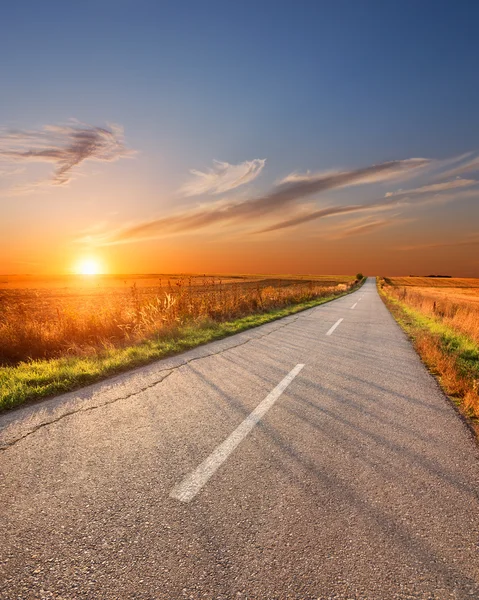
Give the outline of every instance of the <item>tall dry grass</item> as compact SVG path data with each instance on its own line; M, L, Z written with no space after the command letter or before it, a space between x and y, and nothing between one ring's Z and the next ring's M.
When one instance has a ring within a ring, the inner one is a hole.
M442 386L449 395L455 398L462 413L473 419L472 424L479 438L479 303L473 299L468 300L448 297L446 293L438 294L434 285L430 290L423 288L406 287L390 285L387 279L381 279L379 286L387 305L406 331L412 336L416 350L434 374L438 375ZM479 290L474 284L468 292L479 294ZM404 307L412 308L416 313L405 312ZM428 322L416 315L423 315L430 318Z
M427 289L422 288L419 290L412 287L407 287L387 286L387 290L388 294L406 304L415 308L425 315L437 318L447 325L471 338L475 342L479 343L479 303L471 301L454 298L448 298L447 295L439 296L432 289L429 293ZM476 294L479 297L479 289L475 288Z
M443 346L437 336L431 335L426 332L422 332L415 336L415 348L433 372L440 376L441 383L443 387L450 396L460 399L460 408L465 415L476 420L474 424L476 432L479 436L479 424L477 420L479 417L479 380L469 374L458 364L457 356L452 353L445 352Z
M200 326L209 322L224 322L342 293L351 288L355 282L326 285L312 281L296 283L289 280L267 280L265 285L260 282L237 283L225 285L219 279L204 280L201 285L186 279L170 283L146 293L135 285L126 290L97 294L76 292L74 296L63 296L26 290L0 292L0 365L15 365L22 361L56 358L67 355L85 356L110 347L123 347L152 337L173 336L181 327L191 324Z
M465 278L429 276L424 277L416 276L409 276L407 277L387 277L383 278L386 284L394 286L433 287L431 288L458 288L462 289L471 288L479 288L479 279L469 278Z

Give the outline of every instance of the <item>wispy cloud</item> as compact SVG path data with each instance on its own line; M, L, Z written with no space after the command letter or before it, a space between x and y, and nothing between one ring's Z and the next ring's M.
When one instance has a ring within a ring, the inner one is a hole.
M353 215L364 215L348 226L336 228L337 236L361 235L393 223L407 222L397 211L398 209L460 201L479 196L478 181L471 179L457 179L440 183L433 183L405 190L391 192L373 201L342 205L323 206L315 196L334 189L365 184L373 184L431 176L431 172L470 160L470 154L454 159L436 161L425 159L410 159L387 162L357 169L320 173L293 174L280 181L268 193L252 199L223 199L186 209L178 213L129 224L112 231L98 231L78 240L99 245L110 245L128 243L175 234L192 232L214 227L213 231L245 230L259 234L276 232L329 217ZM329 238L336 231L330 229ZM389 210L388 217L383 215Z
M478 180L468 179L464 179L458 178L458 179L436 184L427 185L416 188L386 193L385 197L388 197L402 195L408 195L441 192L459 188L470 187L478 184Z
M72 170L86 160L113 161L132 154L127 148L124 141L123 130L120 126L97 127L74 122L66 125L48 125L39 130L0 130L0 161L7 162L41 162L53 164L55 169L49 182L55 185L63 185L69 182Z
M378 183L392 180L399 179L405 175L410 176L411 169L421 168L431 163L430 159L418 158L411 158L402 160L392 161L353 171L345 171L333 170L315 173L308 172L304 173L293 172L281 180L279 184L287 184L310 183L326 181L330 178L335 178L336 183L335 187L345 187L351 185Z
M476 153L469 153L459 156L456 161L451 162L456 165L451 168L446 170L439 174L438 178L446 178L458 176L464 173L475 171L479 171L479 155Z
M366 234L370 232L387 226L396 222L397 215L392 215L388 218L383 218L369 217L351 220L345 222L329 233L327 234L327 238L335 240Z
M375 219L361 225L357 225L357 226L346 229L341 233L336 236L340 239L342 238L349 237L366 234L378 229L386 226L392 223L394 221L391 219Z
M455 241L450 240L441 242L422 244L415 244L404 246L397 248L402 251L413 251L433 249L445 248L461 246L474 246L479 245L479 234L472 234Z
M205 172L200 171L193 169L189 172L193 175L193 179L182 186L179 191L186 196L191 196L203 194L218 194L228 192L254 180L259 176L265 165L267 159L254 159L249 161L245 161L236 165L225 162L213 160L213 167Z
M296 226L319 219L332 216L366 211L371 212L388 209L403 205L414 205L436 203L442 203L479 196L479 190L475 189L465 190L459 191L454 194L445 194L444 192L451 189L446 187L442 190L421 194L408 194L404 192L394 194L390 194L385 197L370 203L341 206L333 206L304 212L298 216L293 217L273 224L261 230L260 233L271 232ZM474 182L472 185L478 184L479 182Z
M318 174L281 182L267 194L253 199L241 201L221 201L187 210L181 213L146 221L132 225L98 238L98 242L104 244L115 244L153 238L173 233L192 231L218 224L236 225L241 224L256 224L261 221L273 219L293 213L300 215L264 228L262 232L280 229L332 214L338 214L369 209L365 206L359 205L326 208L311 212L304 204L298 206L298 201L316 194L337 188L370 182L387 181L407 172L414 172L431 162L426 159L408 159L383 163L359 169ZM397 202L392 200L382 200L388 204Z
M396 211L396 212L379 215L373 213L369 215L361 216L354 218L341 219L339 223L333 226L329 225L326 231L321 235L326 239L339 240L366 234L376 230L385 228L393 225L396 226L414 221L415 217L406 217L402 216L402 211Z
M0 177L9 177L17 175L22 173L26 170L22 167L15 167L11 165L5 165L0 168Z

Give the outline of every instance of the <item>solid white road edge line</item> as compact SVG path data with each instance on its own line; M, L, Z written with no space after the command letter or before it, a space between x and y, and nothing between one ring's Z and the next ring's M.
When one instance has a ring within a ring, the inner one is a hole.
M326 334L328 336L330 336L343 320L343 318L340 318L328 331Z
M358 302L356 302L352 307L351 305L351 309L353 309L357 306Z
M186 503L192 500L195 496L204 486L220 466L226 461L229 456L279 398L284 391L303 368L305 364L297 364L288 374L268 395L240 425L191 473L179 484L170 492L170 497Z

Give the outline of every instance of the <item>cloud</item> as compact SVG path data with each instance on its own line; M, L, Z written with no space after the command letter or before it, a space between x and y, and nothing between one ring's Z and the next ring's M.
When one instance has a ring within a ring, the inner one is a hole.
M459 156L456 160L452 161L456 166L443 172L438 176L441 178L452 177L460 175L467 172L474 171L479 171L479 156L473 153L470 153Z
M422 158L407 159L387 162L353 171L330 171L314 173L307 172L303 173L293 172L279 182L285 184L311 183L324 181L330 178L345 176L343 184L338 180L336 187L344 187L350 185L352 180L353 185L377 183L400 178L414 168L420 168L430 164L430 160Z
M416 244L405 246L399 247L398 250L405 251L412 251L434 249L454 247L461 246L472 246L479 245L479 234L473 234L461 239L456 241L447 241L435 243L421 244Z
M337 236L338 238L342 238L354 236L361 235L365 234L377 229L385 226L394 222L390 219L379 219L375 220L371 220L370 222L347 229Z
M310 211L289 219L281 221L262 229L259 233L271 232L296 226L318 219L337 215L367 211L374 211L388 209L397 206L414 204L415 205L433 203L443 203L455 200L465 199L479 196L479 190L465 190L456 194L442 194L439 192L419 195L402 193L394 194L370 203L341 206L334 206Z
M279 181L279 184L285 184L301 182L306 182L315 179L323 178L327 176L336 175L338 172L338 170L329 170L316 173L311 173L309 170L304 173L296 172L291 173Z
M366 183L377 183L405 177L412 178L430 171L434 162L426 159L409 159L384 163L360 169L316 174L295 175L282 180L267 194L248 200L222 200L188 209L183 212L128 225L117 230L89 236L88 242L100 245L114 245L196 231L215 226L215 233L226 227L246 227L258 234L279 231L323 218L360 213L371 213L368 221L352 229L350 235L358 235L387 224L394 218L396 223L395 215L390 216L388 223L384 218L374 217L375 213L392 210L405 206L422 206L463 200L478 197L479 190L473 186L479 183L473 180L458 180L441 184L427 185L409 190L391 193L372 202L318 207L315 200L307 202L303 201L307 197L338 188Z
M17 175L22 173L26 170L22 167L15 167L8 165L0 168L0 177L9 177Z
M39 130L0 130L0 160L8 162L36 162L53 163L55 170L50 180L50 184L63 185L69 182L71 178L71 171L86 160L113 161L132 154L125 146L122 127L112 124L108 128L85 125L76 122L68 125L52 126L46 126Z
M373 214L344 220L333 227L330 226L323 235L324 239L339 240L350 237L367 234L375 230L393 225L397 226L414 221L416 219L409 217L402 217L401 211L387 214L387 217Z
M454 180L436 184L427 185L417 188L386 193L385 197L388 197L400 195L408 195L440 192L458 188L470 187L479 184L477 180L459 178Z
M343 239L349 237L366 234L372 231L386 226L396 222L394 217L398 215L394 215L387 219L383 218L370 218L370 217L348 221L344 223L334 231L326 236L330 239Z
M191 196L209 193L210 194L218 194L227 192L252 181L259 176L265 165L267 159L255 159L235 165L225 162L213 160L213 168L205 172L192 169L190 172L194 177L191 181L183 185L179 191L186 196Z
M428 159L408 159L388 162L352 170L309 175L298 179L280 182L269 193L253 199L240 201L221 201L187 210L182 213L176 214L131 225L97 239L102 244L115 244L153 238L174 233L192 231L218 224L227 225L255 224L259 221L298 212L305 213L300 216L292 217L290 221L280 223L266 228L262 232L280 229L331 214L338 214L369 209L365 206L357 205L342 207L332 207L311 212L305 204L297 206L299 200L327 190L369 182L386 181L416 170L429 164ZM386 203L397 203L393 200L387 200Z

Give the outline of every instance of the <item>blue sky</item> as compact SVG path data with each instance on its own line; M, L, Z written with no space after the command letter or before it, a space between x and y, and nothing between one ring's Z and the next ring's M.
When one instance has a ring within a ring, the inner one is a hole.
M474 2L311 1L281 2L143 2L98 0L94 2L16 2L4 7L0 25L1 79L0 126L6 130L40 130L46 125L64 125L73 120L102 128L115 123L124 129L124 145L137 153L113 162L88 162L75 167L75 178L60 186L19 197L8 191L49 174L52 165L29 163L21 173L6 175L0 183L6 240L14 229L36 234L39 223L52 234L39 261L50 261L88 227L121 228L220 199L208 193L193 199L177 193L193 168L206 173L214 159L233 165L266 158L260 176L235 191L240 199L266 193L288 174L362 168L389 161L423 157L439 161L479 150L479 79L477 75L479 4ZM471 222L478 217L477 202L470 195L460 202L445 203L430 211L419 208L396 233L416 243L430 228L439 240L449 223L451 236L472 236ZM331 191L321 205L372 200L395 189L389 184L375 191L366 186ZM139 264L127 268L139 270L144 256L167 241L134 242ZM11 271L30 251L17 242L4 268ZM188 248L197 232L168 238L169 247ZM377 233L360 241L370 244L370 255L386 240ZM264 240L267 247L290 240L292 249L298 245L291 231L281 239ZM241 243L236 232L230 245L218 241L217 253ZM183 262L174 266L186 270L191 257L185 249ZM147 262L144 269L164 270L166 265ZM133 251L119 248L116 264ZM277 268L268 259L258 270ZM469 260L468 274L478 268ZM205 255L207 269L214 254ZM317 245L325 241L319 231ZM252 270L250 260L242 270ZM237 260L230 267L238 271Z

